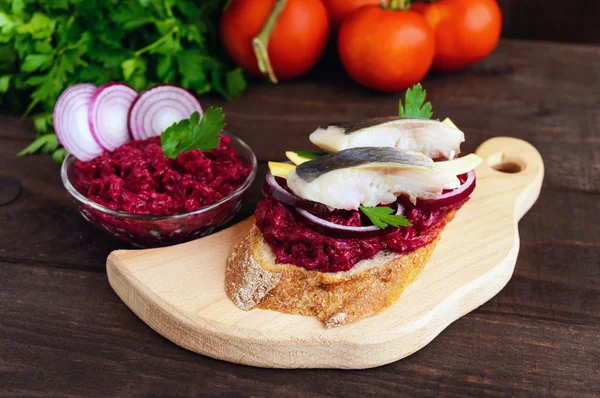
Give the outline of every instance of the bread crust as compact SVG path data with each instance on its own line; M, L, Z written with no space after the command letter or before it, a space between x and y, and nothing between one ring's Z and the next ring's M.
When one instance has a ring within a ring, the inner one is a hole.
M275 257L260 231L255 225L246 237L236 245L227 261L225 280L226 294L238 307L244 310L255 308L269 309L286 313L316 316L327 327L333 327L353 322L367 316L378 313L395 303L406 287L420 276L438 241L439 236L431 243L407 254L400 254L387 250L378 253L374 258L362 261L346 272L328 273L307 269L291 264L275 264ZM442 222L447 223L454 217L455 212L450 212Z

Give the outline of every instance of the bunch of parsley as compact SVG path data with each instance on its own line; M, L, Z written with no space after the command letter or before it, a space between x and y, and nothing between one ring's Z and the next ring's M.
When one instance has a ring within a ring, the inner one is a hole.
M66 152L58 146L52 130L52 113L55 102L62 91L71 85L84 82L100 85L112 81L123 81L139 91L158 83L171 83L180 85L196 94L215 91L227 99L238 95L247 88L241 69L233 69L224 61L218 47L216 23L226 0L0 0L0 110L31 115L38 137L21 155L39 152L52 153L55 161L61 161Z

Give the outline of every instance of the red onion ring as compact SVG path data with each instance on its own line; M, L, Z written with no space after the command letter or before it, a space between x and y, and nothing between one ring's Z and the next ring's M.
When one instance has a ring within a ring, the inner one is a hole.
M346 226L337 224L326 220L315 215L304 209L296 208L296 210L301 217L316 230L321 233L336 238L368 238L386 235L398 229L397 227L389 226L385 228L380 228L374 225L368 226ZM399 203L395 214L400 215L403 213L404 209Z
M132 88L124 83L113 82L104 85L98 88L91 99L88 112L88 121L90 130L92 135L98 144L107 151L112 151L131 140L128 125L128 116L131 105L137 96L137 92Z
M65 129L64 124L65 117L64 110L71 107L73 101L80 102L81 96L85 96L90 92L96 89L96 87L90 84L79 84L70 87L64 91L58 99L53 111L53 124L55 128L57 139L64 147L66 145L70 147L76 146L76 142L73 142L72 137L65 136L63 133Z
M265 187L268 194L276 200L284 204L298 208L309 210L313 213L320 215L324 215L330 213L330 210L323 204L307 200L299 197L288 191L280 185L275 176L273 176L269 171L265 179Z
M140 140L155 136L159 136L163 131L174 123L190 117L196 111L203 115L203 111L201 105L193 95L181 87L170 85L157 85L139 94L133 102L129 111L128 121L129 131L134 139Z
M460 201L468 197L473 191L476 185L476 178L475 171L473 169L467 173L467 179L460 187L445 193L435 199L427 200L418 200L417 207L428 209L436 209L442 207L451 205Z
M104 152L103 148L95 141L89 128L88 119L88 108L92 97L97 87L91 84L84 83L71 86L64 91L59 98L54 108L53 117L54 126L59 143L70 153L80 160L84 161L88 161L100 155Z

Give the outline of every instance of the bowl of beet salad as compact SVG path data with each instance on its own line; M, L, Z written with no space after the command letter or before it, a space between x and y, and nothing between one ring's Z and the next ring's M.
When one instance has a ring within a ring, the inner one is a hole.
M206 151L196 149L181 153L174 159L166 157L161 148L160 137L155 137L127 142L110 153L106 152L87 162L81 161L70 155L63 162L61 173L63 184L76 203L80 212L86 220L119 239L140 247L162 246L178 243L209 234L230 220L239 210L246 192L256 176L257 162L252 150L243 141L231 134L223 131L217 148Z

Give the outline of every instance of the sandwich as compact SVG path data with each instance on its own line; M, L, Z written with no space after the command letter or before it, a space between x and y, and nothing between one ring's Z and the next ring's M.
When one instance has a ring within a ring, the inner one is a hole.
M468 200L475 187L475 167L482 161L477 155L458 156L465 135L448 119L442 122L431 119L431 105L424 102L424 90L418 85L406 93L406 110L401 103L399 116L331 124L314 131L308 139L322 150L318 152L297 151L285 153L291 163L270 162L263 188L264 200L256 206L254 227L233 249L227 261L225 283L227 296L243 311L258 308L316 317L327 327L341 326L380 312L395 303L408 285L419 277L434 250L444 228Z

